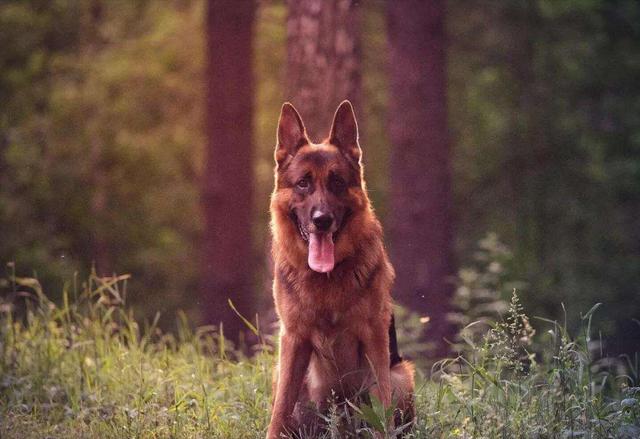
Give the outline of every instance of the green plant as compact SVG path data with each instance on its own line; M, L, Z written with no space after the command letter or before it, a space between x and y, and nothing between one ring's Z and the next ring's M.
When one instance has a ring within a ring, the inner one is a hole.
M512 261L512 253L505 245L501 243L496 234L490 233L479 241L477 250L473 253L473 263L459 270L457 278L457 285L452 303L455 310L448 315L448 319L460 329L457 337L453 340L452 351L460 353L469 353L469 349L475 348L475 343L479 342L495 322L499 321L508 308L507 298L510 291L517 287L522 287L522 283L510 281L508 269Z
M11 276L0 281L0 436L4 438L80 437L95 438L260 438L264 436L270 413L271 376L275 359L267 343L250 358L232 350L217 327L191 328L182 314L174 333L164 333L157 328L157 319L138 323L126 306L128 276L101 278L93 275L81 285L76 279L64 286L61 304L50 302L36 279ZM490 330L458 357L437 363L430 379L419 377L416 392L417 423L407 438L529 438L582 437L586 438L637 437L640 432L640 391L636 358L625 361L598 358L591 347L592 320L597 306L581 317L585 328L573 339L563 324L546 320L549 330L535 335L515 293L503 319L492 324ZM328 413L319 413L317 426L299 432L302 438L365 438L380 434L394 438L399 430L388 427L391 410L385 410L377 400L363 396L358 400L340 404L330 400Z

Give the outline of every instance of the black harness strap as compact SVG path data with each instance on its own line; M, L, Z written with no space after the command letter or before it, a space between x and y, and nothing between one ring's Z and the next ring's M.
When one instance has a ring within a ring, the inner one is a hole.
M389 329L389 340L390 362L390 366L392 367L396 364L400 363L403 359L399 354L398 349L396 333L395 324L395 319L392 313Z

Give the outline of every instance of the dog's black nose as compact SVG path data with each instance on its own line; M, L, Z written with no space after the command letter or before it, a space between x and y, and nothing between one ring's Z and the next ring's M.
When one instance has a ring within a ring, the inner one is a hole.
M313 215L312 220L317 230L323 232L329 230L333 223L334 219L333 215L329 213L315 212Z

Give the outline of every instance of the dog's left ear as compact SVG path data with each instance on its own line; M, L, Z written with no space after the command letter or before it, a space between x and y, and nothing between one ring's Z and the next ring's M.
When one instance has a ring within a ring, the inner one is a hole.
M358 127L353 108L349 101L345 99L338 107L335 114L329 139L330 143L337 147L350 158L359 163L362 155L358 140Z

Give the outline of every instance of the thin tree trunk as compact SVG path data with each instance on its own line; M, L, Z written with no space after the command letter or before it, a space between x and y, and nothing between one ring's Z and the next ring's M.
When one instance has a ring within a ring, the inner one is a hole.
M446 73L445 0L397 0L388 3L388 27L390 46L389 132L392 145L391 160L390 231L392 258L397 273L396 296L412 310L430 318L426 331L427 341L435 343L434 356L440 357L446 354L447 346L442 337L450 337L452 328L446 319L454 289L450 277L454 274L450 148L447 128Z
M91 147L89 153L92 168L91 183L93 187L90 203L90 211L94 221L94 226L92 230L92 253L95 271L98 276L110 276L114 274L114 268L112 264L111 250L108 239L105 235L106 224L106 218L108 210L108 190L107 185L108 177L103 158L102 160L104 146L99 139L93 138L91 142Z
M98 132L93 132L90 147L89 154L92 172L91 176L92 192L90 202L90 211L94 221L94 226L92 230L91 250L95 270L98 276L110 276L114 274L112 247L106 234L109 199L108 172L104 158L106 147ZM83 29L83 44L84 56L88 59L97 54L101 45L100 26L104 16L103 2L99 0L93 0L90 5L87 22Z
M246 328L227 303L232 300L239 312L249 319L253 318L253 261L251 224L253 181L253 139L252 132L253 110L253 70L252 55L253 26L256 5L254 1L220 0L210 0L208 4L206 28L207 34L207 79L206 126L208 141L203 189L204 230L201 295L205 321L214 324L224 323L225 336L238 341L239 333Z
M328 133L333 115L339 103L345 99L350 99L357 112L360 107L360 80L359 10L355 0L290 0L287 24L287 97L301 113L310 137L315 141L321 141Z

